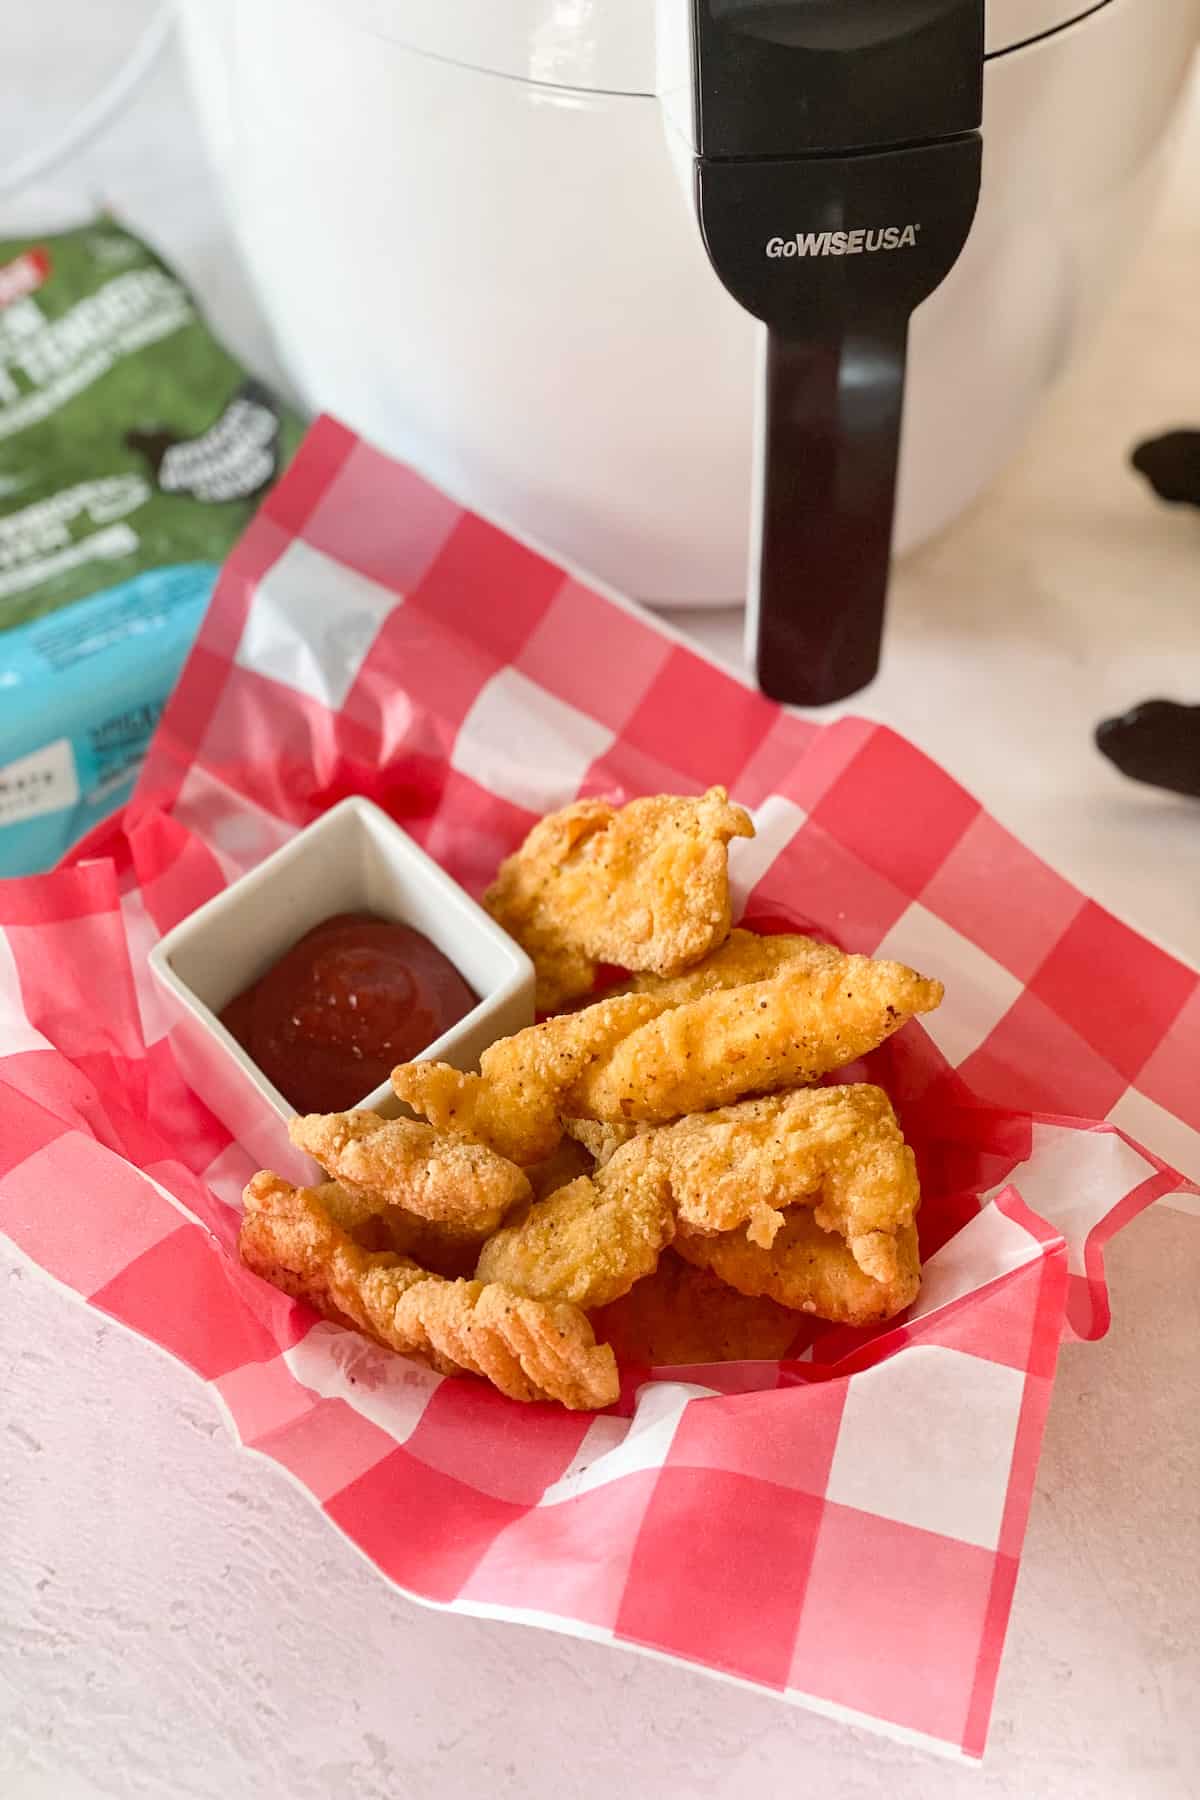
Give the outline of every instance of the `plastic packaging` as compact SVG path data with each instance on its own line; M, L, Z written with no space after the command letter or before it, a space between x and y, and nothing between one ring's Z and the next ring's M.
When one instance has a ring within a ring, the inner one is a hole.
M151 249L107 216L41 240L0 241L0 876L43 870L128 797L149 740L208 604L220 563L299 440L300 424L216 342L182 283Z

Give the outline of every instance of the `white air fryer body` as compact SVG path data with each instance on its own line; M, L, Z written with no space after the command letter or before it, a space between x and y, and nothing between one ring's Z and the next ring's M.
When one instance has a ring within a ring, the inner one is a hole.
M462 498L613 586L653 604L731 604L746 592L757 326L722 289L707 261L663 106L652 0L180 0L194 82L238 234L286 365L308 403L334 413ZM1200 0L989 0L982 199L971 237L953 273L913 317L896 538L900 552L945 526L979 491L1020 442L1043 392L1118 282L1147 222L1200 23Z

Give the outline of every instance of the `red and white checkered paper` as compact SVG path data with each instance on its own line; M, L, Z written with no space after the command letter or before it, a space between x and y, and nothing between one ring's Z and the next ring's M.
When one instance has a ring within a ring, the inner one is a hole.
M599 596L328 421L322 420L232 556L123 825L58 873L0 885L0 1225L30 1260L92 1305L175 1353L219 1395L243 1443L281 1463L385 1575L421 1601L658 1652L944 1750L981 1755L1061 1336L1098 1337L1109 1320L1101 1254L1106 1239L1151 1202L1200 1173L1200 977L1087 900L997 825L952 779L894 733L857 718L820 728L771 704L628 609ZM850 949L898 956L946 980L946 1006L907 1028L868 1063L893 1096L922 1165L925 1288L906 1321L866 1333L806 1321L788 1362L626 1372L619 1406L595 1417L512 1403L474 1380L444 1380L321 1321L238 1266L237 1199L251 1164L177 1075L144 961L154 938L342 796L368 793L476 894L540 813L581 793L696 791L719 780L756 813L758 838L734 847L735 887L749 923L812 929Z

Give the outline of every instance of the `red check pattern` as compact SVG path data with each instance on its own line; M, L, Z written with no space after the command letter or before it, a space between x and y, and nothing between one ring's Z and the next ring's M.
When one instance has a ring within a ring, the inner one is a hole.
M218 1391L242 1440L285 1466L383 1573L423 1602L530 1621L675 1657L847 1718L970 1756L981 1755L1061 1337L1099 1336L1108 1322L1102 1246L1136 1212L1200 1174L1200 977L1093 905L1000 828L950 777L892 732L855 718L822 728L781 711L635 613L588 590L325 419L225 566L212 608L125 817L55 874L0 885L0 1226L31 1261L97 1308L172 1351ZM594 1418L514 1405L478 1383L447 1381L322 1322L239 1267L236 1200L252 1164L177 1075L144 962L156 936L346 793L370 794L473 892L542 811L582 792L696 791L717 780L756 810L760 837L735 847L734 879L746 918L764 928L811 928L851 949L903 956L947 980L946 1007L893 1040L867 1066L894 1094L922 1165L925 1288L909 1317L873 1333L804 1322L786 1362L625 1372L620 1405Z

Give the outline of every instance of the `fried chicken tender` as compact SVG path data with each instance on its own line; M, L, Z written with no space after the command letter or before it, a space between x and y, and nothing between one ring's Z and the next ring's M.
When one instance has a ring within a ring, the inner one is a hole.
M650 1160L623 1169L619 1156L593 1179L583 1176L526 1209L483 1245L475 1274L481 1281L500 1281L521 1292L540 1298L566 1300L586 1310L615 1300L656 1267L661 1251L674 1235L675 1221L667 1170Z
M784 1210L802 1204L812 1210L818 1231L840 1233L851 1259L877 1282L895 1282L901 1269L897 1234L911 1224L920 1200L915 1164L886 1095L877 1087L862 1085L805 1090L686 1118L675 1125L637 1134L618 1147L592 1178L583 1177L522 1212L483 1246L476 1272L480 1279L504 1281L522 1292L572 1301L588 1311L616 1299L655 1267L659 1254L675 1234L675 1221L694 1232L722 1234L743 1226L748 1243L768 1249L785 1222Z
M687 1004L713 993L767 980L789 967L803 966L813 972L841 965L844 954L828 944L797 934L761 935L736 927L724 944L683 975L670 978L648 975L636 976L621 992L649 994L674 1006ZM617 1149L633 1136L654 1128L651 1123L566 1117L563 1122L567 1133L585 1147L601 1167Z
M819 1078L875 1049L914 1014L930 1011L941 1003L943 987L899 963L838 954L835 960L811 969L802 961L765 980L711 993L663 1012L658 1018L634 1030L589 1065L564 1099L564 1111L607 1121L665 1121Z
M288 1123L291 1142L309 1154L330 1174L350 1190L374 1195L419 1216L462 1231L485 1234L495 1229L509 1210L532 1196L528 1180L519 1169L485 1145L443 1135L427 1124L406 1118L384 1119L369 1110L297 1116Z
M784 1209L802 1204L812 1210L819 1228L845 1238L857 1264L877 1281L894 1281L898 1269L896 1234L913 1222L920 1198L915 1159L902 1135L886 1093L874 1085L856 1084L799 1090L692 1117L637 1138L616 1153L603 1171L607 1178L649 1162L667 1170L679 1223L695 1232L715 1234L746 1226L750 1243L769 1248L784 1223Z
M748 813L729 802L725 788L714 787L699 798L660 796L637 799L619 810L601 799L583 799L539 821L516 853L505 860L483 900L488 912L529 952L538 974L537 1005L549 1011L590 991L600 962L667 975L683 970L725 939L730 927L727 845L732 838L755 835Z
M579 1310L563 1303L546 1304L515 1293L500 1284L443 1280L396 1253L363 1251L329 1216L320 1202L321 1190L299 1189L265 1170L254 1177L245 1192L246 1214L241 1227L240 1252L244 1265L293 1297L304 1300L333 1321L356 1328L384 1346L427 1363L445 1375L469 1373L485 1377L510 1398L521 1401L554 1400L577 1411L610 1405L618 1396L619 1382L612 1348L595 1343L591 1326Z
M432 1273L451 1278L472 1275L485 1234L459 1231L452 1227L419 1217L367 1191L353 1192L337 1181L329 1181L311 1191L332 1222L350 1235L360 1248L372 1251L391 1251L417 1262Z
M835 967L843 960L843 953L827 943L798 934L783 933L763 935L739 928L733 930L725 942L684 974L671 977L644 974L635 976L622 991L648 993L680 1006L714 993L767 980L790 968L804 968L813 974Z
M651 1124L610 1122L577 1117L567 1117L562 1122L570 1140L576 1141L593 1159L597 1168L603 1168L611 1159L615 1152L634 1137L659 1128Z
M440 1130L473 1138L523 1167L549 1157L561 1139L564 1115L574 1136L580 1134L574 1120L591 1119L605 1124L662 1123L758 1093L809 1081L872 1050L911 1016L939 1005L943 988L902 965L844 954L816 941L792 935L767 939L739 932L703 966L682 977L605 998L585 1008L546 1020L487 1048L476 1076L436 1063L406 1063L392 1073L398 1096ZM776 974L742 982L774 965ZM607 1156L613 1142L598 1136Z
M799 1329L796 1313L767 1298L749 1298L704 1269L688 1265L667 1249L653 1274L637 1283L626 1295L589 1316L597 1335L612 1346L620 1363L664 1367L737 1360L778 1360L787 1354Z
M876 1281L859 1266L844 1239L821 1228L812 1212L799 1207L791 1209L769 1248L751 1242L745 1229L711 1236L694 1234L682 1226L674 1245L679 1255L698 1269L704 1269L743 1295L769 1298L780 1305L842 1324L862 1326L891 1318L913 1303L921 1285L916 1226L907 1224L895 1235L896 1266L890 1278ZM622 1357L621 1341L606 1315L594 1322Z
M604 999L579 1011L550 1018L489 1046L480 1059L480 1074L463 1073L444 1064L427 1062L405 1064L392 1071L392 1085L399 1097L441 1131L460 1134L484 1144L522 1167L537 1163L552 1155L563 1135L559 1113L562 1098L592 1061L641 1025L657 1017L671 1002L658 996L629 994Z

